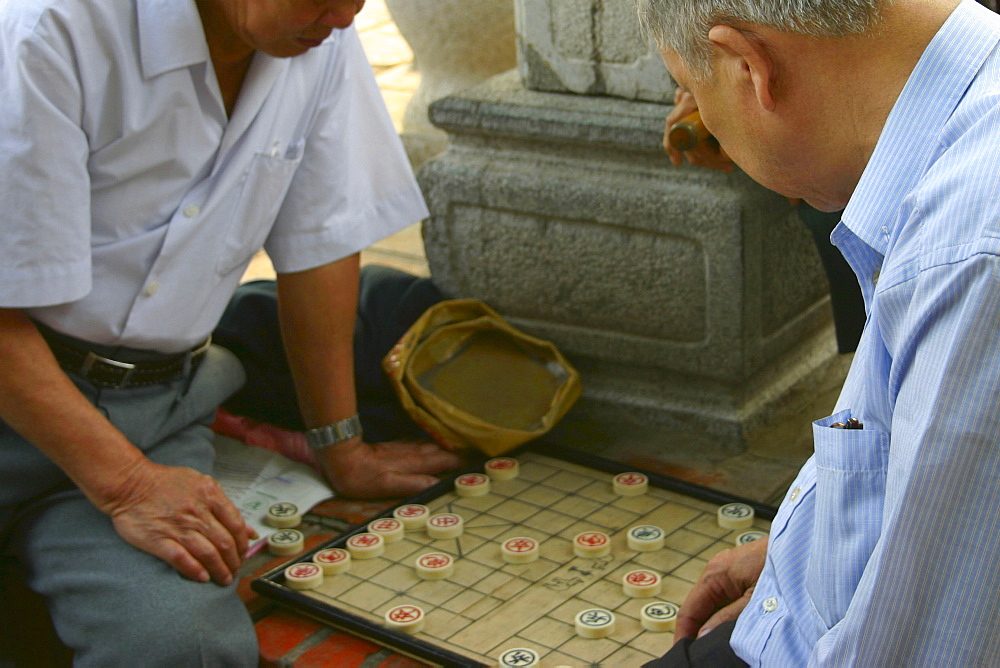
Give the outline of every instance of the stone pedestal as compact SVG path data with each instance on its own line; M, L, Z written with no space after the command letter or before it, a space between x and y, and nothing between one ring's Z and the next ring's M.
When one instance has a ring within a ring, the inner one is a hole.
M591 0L518 0L519 67L431 105L430 120L449 134L449 150L424 165L419 175L432 215L423 225L425 247L432 274L446 294L483 299L526 331L554 342L582 372L584 395L551 438L578 443L581 423L619 443L624 438L669 449L681 441L720 453L735 453L782 420L801 424L814 418L816 387L827 391L844 373L836 352L826 280L809 234L785 199L761 188L744 176L670 165L662 149L663 123L674 91L664 66L641 38L629 4Z
M633 100L669 103L673 101L673 85L658 53L642 39L633 4L626 0L517 0L518 64L524 86L532 90L615 96Z
M413 51L416 66L421 76L419 85L408 105L403 120L402 138L412 164L416 167L443 150L447 144L447 135L430 123L427 113L428 105L435 100L477 84L516 65L513 0L386 0L386 5L397 27Z
M759 188L745 177L670 166L659 145L665 106L525 90L514 71L431 106L431 119L450 134L450 149L424 166L419 175L433 216L423 224L425 247L433 275L446 294L481 298L528 332L553 341L580 368L585 394L575 413L594 421L694 430L709 436L720 448L741 449L747 435L796 402L787 391L835 357L825 280L809 235L784 199Z

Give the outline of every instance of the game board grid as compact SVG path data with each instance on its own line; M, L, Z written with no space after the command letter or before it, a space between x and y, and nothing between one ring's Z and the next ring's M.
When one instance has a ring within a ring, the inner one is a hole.
M711 555L733 544L734 533L718 527L714 519L716 506L656 487L643 497L620 497L611 491L610 479L594 480L595 470L560 460L559 468L534 460L532 453L522 459L520 478L493 484L495 493L480 497L458 497L450 492L426 504L434 512L455 512L467 519L463 537L444 541L431 539L422 532L407 533L402 542L387 544L387 556L354 562L351 571L328 580L315 594L330 601L331 605L380 623L385 610L407 601L425 607L427 626L421 635L490 663L516 639L546 656L590 663L606 661L637 663L657 657L670 645L672 633L646 633L639 622L639 609L652 599L630 599L621 593L621 576L640 566L662 573L665 587L659 597L679 604ZM539 599L538 608L547 610L513 633L488 633L493 614L514 597ZM582 601L617 613L616 632L605 641L577 637L573 623ZM430 550L447 552L457 558L455 574L446 580L428 581L417 579L411 565L416 556ZM544 555L530 565L505 564L499 557L499 543L517 535L528 535L543 542ZM614 558L580 560L572 552L572 537L583 530L603 530L612 537ZM625 537L628 528L640 523L657 524L667 531L666 546L657 552L642 553L628 550ZM571 598L562 602L541 588L571 593ZM550 533L553 519L567 527L555 535ZM627 552L633 556L612 567L613 562Z

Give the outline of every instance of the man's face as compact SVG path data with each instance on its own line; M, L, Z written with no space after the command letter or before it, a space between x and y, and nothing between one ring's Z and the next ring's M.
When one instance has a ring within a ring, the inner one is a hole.
M366 0L238 0L228 3L230 23L240 39L253 49L277 57L291 57L299 55L322 43L335 28L345 28L351 25L356 15L364 6Z
M828 187L831 182L825 171L829 157L822 140L816 140L817 129L809 125L809 110L786 102L777 109L765 109L757 98L740 61L730 59L717 61L711 74L699 81L692 77L686 65L674 51L662 51L664 63L677 84L693 94L706 127L718 141L725 153L749 176L764 187L791 198L801 198L820 210L831 211L844 207L846 200Z

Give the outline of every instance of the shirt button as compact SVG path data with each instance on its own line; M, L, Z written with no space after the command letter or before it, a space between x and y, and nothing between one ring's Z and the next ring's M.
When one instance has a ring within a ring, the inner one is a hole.
M765 613L770 613L777 609L778 605L778 600L774 597L767 597L762 603L762 607Z
M151 296L155 295L159 287L158 282L152 280L146 287L144 292L147 296Z
M797 487L791 491L789 498L790 501L793 502L798 498L801 492L801 488Z
M196 205L189 205L183 209L183 215L188 218L192 218L196 216L200 213L200 207Z

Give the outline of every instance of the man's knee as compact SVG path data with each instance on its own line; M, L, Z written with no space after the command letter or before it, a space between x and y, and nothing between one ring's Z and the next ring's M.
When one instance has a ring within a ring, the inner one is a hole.
M173 591L159 590L154 587L137 591L133 600L93 622L77 639L76 661L82 665L205 666L257 666L259 656L254 626L244 606L233 590L219 588L212 584L184 582Z

